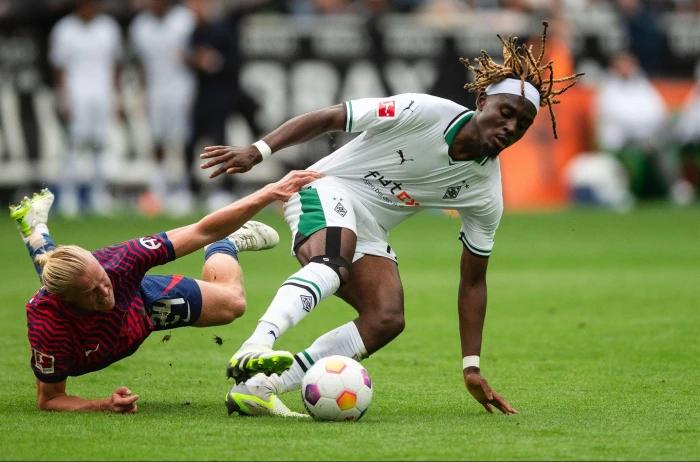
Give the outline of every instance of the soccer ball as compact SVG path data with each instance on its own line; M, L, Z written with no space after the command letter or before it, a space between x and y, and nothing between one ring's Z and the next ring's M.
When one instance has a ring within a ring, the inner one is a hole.
M350 358L341 356L330 356L321 359L308 370L303 379L301 389L302 399L307 410L316 420L333 421L358 420L365 414L371 402L373 390L372 382L366 369L358 362Z

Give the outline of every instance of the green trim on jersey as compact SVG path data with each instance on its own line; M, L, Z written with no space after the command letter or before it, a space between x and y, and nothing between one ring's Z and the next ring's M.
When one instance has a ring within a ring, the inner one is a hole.
M474 115L474 111L469 111L459 118L452 123L447 129L444 136L446 144L449 146L451 146L456 136L459 131L472 117Z
M307 237L319 230L327 227L324 211L316 188L307 188L299 191L302 213L299 219L298 232Z
M457 134L462 127L471 119L474 114L474 111L469 111L461 117L456 120L446 129L444 137L447 145L451 146ZM486 156L481 157L473 160L483 166L489 158Z
M350 133L352 130L352 120L353 116L352 105L351 101L346 101L346 132Z

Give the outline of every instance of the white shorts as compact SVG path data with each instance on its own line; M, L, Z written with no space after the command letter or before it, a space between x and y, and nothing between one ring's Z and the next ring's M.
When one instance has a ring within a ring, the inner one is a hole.
M159 143L173 143L178 144L185 143L188 139L190 135L190 111L192 104L192 92L185 88L181 91L165 91L162 89L152 89L149 93L149 104L148 106L149 118L153 140Z
M285 204L284 211L285 219L291 229L293 238L292 249L292 255L295 255L295 249L307 238L317 231L329 227L340 227L352 230L357 235L357 242L353 262L365 255L371 255L384 257L396 262L398 258L388 243L388 237L386 231L378 225L375 219L363 205L354 199L353 194L333 177L325 177L311 183L296 194Z
M105 145L107 143L109 132L113 123L113 115L114 107L112 98L110 94L104 94L83 92L79 94L71 94L71 108L70 132L74 142L81 143L87 142Z

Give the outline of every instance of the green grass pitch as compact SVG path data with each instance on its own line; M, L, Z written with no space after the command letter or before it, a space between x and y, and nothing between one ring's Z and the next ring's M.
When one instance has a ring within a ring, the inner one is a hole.
M324 423L227 416L222 402L230 384L224 378L224 364L255 324L281 281L297 267L288 253L289 236L279 215L267 210L260 217L281 230L282 244L275 250L242 255L248 299L248 314L228 327L171 330L171 340L162 342L165 332L153 333L136 354L102 371L68 380L69 393L101 398L122 384L141 395L137 415L47 413L36 410L23 306L38 284L13 225L7 218L0 223L1 285L0 389L2 393L0 459L83 460L176 460L249 459L360 460L435 459L700 460L700 215L698 209L644 208L625 215L596 211L504 216L489 270L489 303L482 357L483 374L521 413L515 416L489 415L467 394L462 381L456 307L460 244L457 239L459 222L440 214L421 214L394 231L390 240L398 253L405 292L407 328L399 338L364 362L375 382L374 401L366 417L358 423ZM92 248L185 224L184 220L151 220L128 216L119 220L52 221L51 228L56 241ZM325 331L353 318L353 311L334 298L326 301L277 344L296 352ZM199 252L154 272L199 275L203 255ZM303 409L297 392L283 397L293 409ZM217 345L213 336L222 337L223 345Z

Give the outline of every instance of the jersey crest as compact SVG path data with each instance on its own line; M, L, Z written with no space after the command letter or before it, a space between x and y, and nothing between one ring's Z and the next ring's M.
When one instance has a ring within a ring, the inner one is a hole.
M161 243L155 238L151 237L143 237L139 239L140 244L144 247L151 250L155 250L161 247Z

